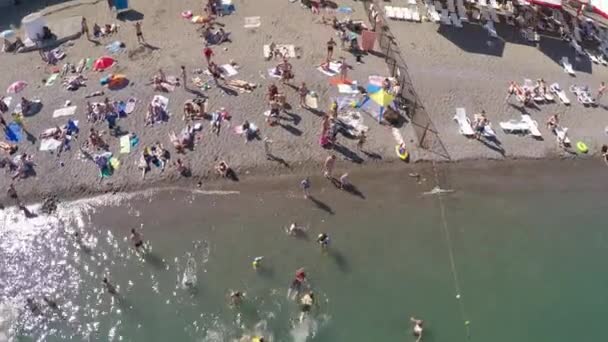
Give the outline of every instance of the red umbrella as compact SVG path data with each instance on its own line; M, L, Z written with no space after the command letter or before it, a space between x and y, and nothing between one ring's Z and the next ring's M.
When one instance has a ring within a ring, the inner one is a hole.
M102 71L114 65L116 61L112 57L104 56L97 59L94 64L93 69L94 70L98 71Z

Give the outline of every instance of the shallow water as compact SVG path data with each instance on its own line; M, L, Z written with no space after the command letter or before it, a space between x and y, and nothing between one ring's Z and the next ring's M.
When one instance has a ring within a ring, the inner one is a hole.
M425 341L574 341L580 337L578 327L584 327L586 340L600 340L604 336L603 325L608 309L608 276L601 266L608 255L608 234L601 223L607 206L603 200L607 189L605 170L584 164L556 164L505 166L496 169L443 166L437 178L432 170L422 173L427 180L419 185L402 170L381 170L368 174L351 174L364 198L339 191L320 179L313 179L313 194L319 203L302 199L294 179L266 186L243 187L241 192L192 192L176 190L119 197L107 196L61 204L57 214L27 219L13 209L4 210L0 223L0 332L18 341L233 341L244 335L263 334L269 341L413 341L408 320L411 315L425 319ZM318 304L309 318L300 323L298 305L287 298L287 288L297 268L305 267ZM149 252L141 257L134 252L127 237L131 228L140 228L149 244ZM283 232L292 220L308 228L307 238L293 238ZM237 289L247 294L242 305L234 309L227 304L227 293ZM328 232L333 242L324 254L313 241L319 232ZM105 293L100 282L105 275L118 289L118 298ZM423 195L437 185L455 192ZM43 303L43 296L54 299L60 307L56 311ZM264 256L262 268L256 271L250 263L257 256ZM27 297L33 298L38 308L34 314L25 305ZM73 238L74 231L81 231L82 239ZM572 182L574 175L583 181Z

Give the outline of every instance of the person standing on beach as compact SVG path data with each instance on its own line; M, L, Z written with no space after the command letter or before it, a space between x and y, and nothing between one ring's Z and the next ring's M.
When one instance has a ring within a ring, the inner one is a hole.
M184 90L188 90L187 79L186 70L185 66L182 65L180 68L181 69L182 83Z
M300 186L303 192L304 198L307 199L309 198L310 194L310 190L311 184L309 178L307 177L300 182Z
M85 17L82 17L81 24L81 33L85 35L88 41L89 40L90 40L89 28L88 27L87 21Z
M325 178L332 178L333 170L335 166L336 155L331 155L327 157L324 164L324 171L323 173Z
M346 61L344 57L341 58L341 63L339 68L341 79L341 81L345 82L347 80L347 76L348 70L350 66L346 63Z
M331 61L333 54L334 48L337 44L336 43L333 39L333 37L328 41L327 42L327 60L330 61Z
M138 43L143 44L145 44L146 43L142 33L141 22L139 21L137 21L134 25L136 33Z
M300 100L300 107L303 108L307 107L306 102L306 97L309 91L307 87L305 82L302 82L301 86L298 88L298 92Z
M597 100L598 102L603 95L606 92L607 88L605 84L605 82L601 82L600 87L599 86L596 98L596 102Z
M211 60L211 58L214 54L213 50L209 47L205 47L203 50L203 55L204 55L208 65L210 64Z

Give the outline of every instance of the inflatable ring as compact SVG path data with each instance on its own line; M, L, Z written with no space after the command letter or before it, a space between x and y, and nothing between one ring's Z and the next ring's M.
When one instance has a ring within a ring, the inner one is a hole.
M181 12L181 14L182 18L187 19L188 19L192 18L193 14L191 11L185 11Z
M408 159L409 155L409 154L405 148L402 152L400 149L400 145L396 145L395 150L397 155L401 160L405 161Z
M584 142L580 141L579 140L576 144L578 150L582 153L586 153L588 152L588 148L586 144Z

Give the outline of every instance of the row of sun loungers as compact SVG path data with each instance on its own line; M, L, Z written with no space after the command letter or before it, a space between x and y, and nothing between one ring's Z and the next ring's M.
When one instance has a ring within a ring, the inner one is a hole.
M416 5L415 4L410 7L412 8L403 7L399 7L385 6L384 9L386 14L388 18L400 20L404 20L411 21L420 22L421 20L420 14Z

